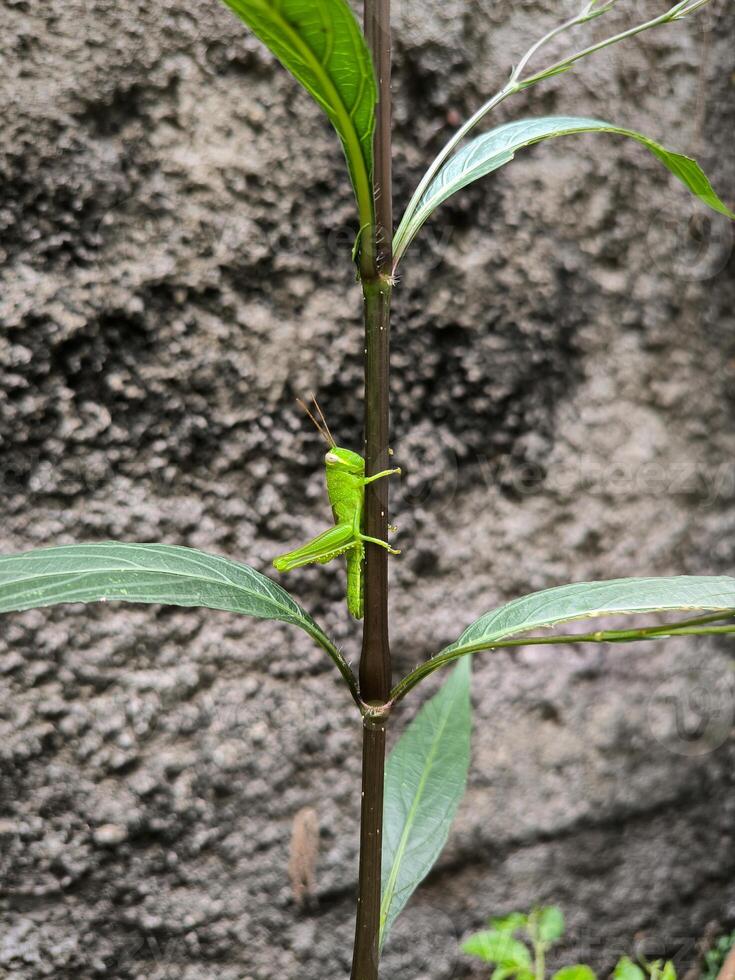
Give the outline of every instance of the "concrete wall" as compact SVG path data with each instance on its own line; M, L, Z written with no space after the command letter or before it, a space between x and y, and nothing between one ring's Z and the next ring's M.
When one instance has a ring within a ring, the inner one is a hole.
M223 7L147 0L12 0L0 9L0 257L0 353L1 551L109 537L186 544L247 560L259 568L328 523L317 439L293 399L316 390L341 443L359 447L361 402L360 301L349 259L355 216L338 143L317 109ZM473 617L516 594L571 580L645 574L732 572L735 553L735 292L730 227L692 207L686 193L642 148L611 137L586 137L537 148L445 206L407 257L396 298L392 395L396 457L406 473L393 498L403 556L391 563L396 672L400 674L456 636ZM317 980L348 975L359 802L359 726L333 667L296 632L222 614L138 608L73 607L6 617L0 639L0 974L21 980L105 977L198 980ZM470 788L444 857L397 927L383 975L405 979L487 976L456 952L456 940L493 914L554 900L568 913L575 951L603 969L642 932L674 954L712 919L735 919L731 659L729 644L682 640L651 647L549 648L475 657L475 728ZM504 106L497 119L574 111L634 126L699 159L725 198L733 203L733 7L717 0L701 19L648 35ZM560 15L557 2L396 2L396 201L402 205L443 137L504 79L512 60ZM342 570L335 565L292 574L286 583L356 658L360 629L345 616ZM316 907L298 911L286 871L293 814L314 806L321 828ZM616 28L652 7L632 1L610 16ZM671 737L672 703L681 707L690 737ZM399 733L421 700L407 701L393 730Z

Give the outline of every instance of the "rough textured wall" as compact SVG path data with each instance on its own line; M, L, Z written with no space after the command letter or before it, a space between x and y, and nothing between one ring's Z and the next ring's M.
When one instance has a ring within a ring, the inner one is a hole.
M340 441L358 445L361 387L359 297L348 258L355 218L338 143L310 101L215 0L187 6L164 0L7 0L0 11L0 207L2 274L0 354L1 551L108 537L192 545L246 559L259 567L327 522L317 438L294 405L294 396L317 390ZM396 456L407 475L393 497L404 557L392 563L395 669L403 671L455 636L473 616L519 593L573 579L670 572L732 572L735 553L735 338L732 239L725 221L704 221L683 192L640 147L591 136L536 149L447 205L409 255L396 298L393 392ZM225 980L345 977L348 971L357 838L359 731L331 665L295 632L215 613L75 606L5 618L0 635L0 976ZM577 954L604 967L642 931L674 954L712 918L735 919L732 704L696 699L725 689L731 662L727 644L679 641L648 647L538 649L476 658L475 729L470 789L444 857L397 928L383 973L390 978L485 976L456 953L456 939L493 913L555 900L567 911ZM733 202L733 5L717 1L704 20L650 35L504 107L499 116L574 110L624 122L697 154L726 199ZM509 64L560 12L550 0L503 5L484 0L396 2L396 199L405 202L433 148L505 75ZM288 847L295 812L315 806L321 829L316 908L296 910L287 879ZM292 574L287 583L355 655L359 629L345 618L341 569L332 566ZM671 703L679 704L689 738L670 738ZM622 3L615 25L652 7ZM412 698L395 726L400 731L420 701Z

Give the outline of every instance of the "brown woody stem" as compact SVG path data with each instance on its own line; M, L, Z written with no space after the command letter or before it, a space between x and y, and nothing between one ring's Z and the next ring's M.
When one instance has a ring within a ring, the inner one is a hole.
M389 354L392 247L391 76L390 0L365 0L365 34L373 58L378 87L374 152L375 225L363 236L360 266L364 300L365 348L365 456L367 476L389 468ZM351 980L378 980L381 879L381 862L386 718L365 717L363 723L362 790L358 903ZM391 684L391 664L388 623L387 553L376 545L366 545L364 624L359 676L362 701L378 706L388 702ZM365 488L365 534L387 541L389 480L381 479Z

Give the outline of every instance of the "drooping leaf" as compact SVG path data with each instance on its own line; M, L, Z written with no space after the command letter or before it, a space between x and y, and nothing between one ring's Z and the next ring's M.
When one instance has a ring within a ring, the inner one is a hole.
M467 954L480 958L483 962L496 964L508 975L520 972L531 971L532 965L532 959L529 951L523 942L513 938L507 931L496 931L491 929L479 932L471 936L461 944L461 949Z
M606 122L588 118L559 116L516 121L502 125L472 140L447 161L413 207L406 211L394 238L394 253L396 265L422 226L437 207L458 191L480 178L511 162L518 151L539 142L555 137L596 132L625 136L642 144L699 199L715 211L735 220L735 216L718 197L705 174L693 159L667 149L658 143L635 131Z
M400 738L390 755L386 767L382 861L381 944L385 939L394 921L415 889L433 865L446 841L452 821L465 790L470 756L471 715L470 710L470 660L454 670L437 694L425 704Z
M373 138L377 92L372 60L362 32L346 0L224 0L323 108L338 133L343 146L358 204L361 226L371 223L373 211L373 196L371 186L373 163Z
M715 577L675 576L652 578L632 578L573 584L551 588L519 598L485 614L469 626L455 643L441 651L440 656L482 649L515 635L583 619L622 614L643 614L680 611L722 612L735 611L735 578L724 576Z
M0 612L20 611L63 603L84 603L102 601L119 601L209 608L289 623L300 627L327 651L347 680L349 668L331 641L304 609L280 586L248 565L188 548L155 544L129 544L115 541L42 549L0 558Z
M553 974L552 980L597 980L595 972L589 966L583 965L572 965L562 968Z

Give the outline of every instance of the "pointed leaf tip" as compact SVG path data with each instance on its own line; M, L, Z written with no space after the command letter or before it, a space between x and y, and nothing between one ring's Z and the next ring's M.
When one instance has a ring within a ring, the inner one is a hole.
M451 196L471 183L511 162L517 152L539 142L556 137L598 132L626 136L642 144L701 201L713 210L732 219L735 215L718 197L708 179L695 160L665 148L660 144L638 132L606 122L590 118L561 116L521 120L505 124L473 139L446 162L415 205L404 214L394 239L394 253L396 266L420 229L436 209Z

